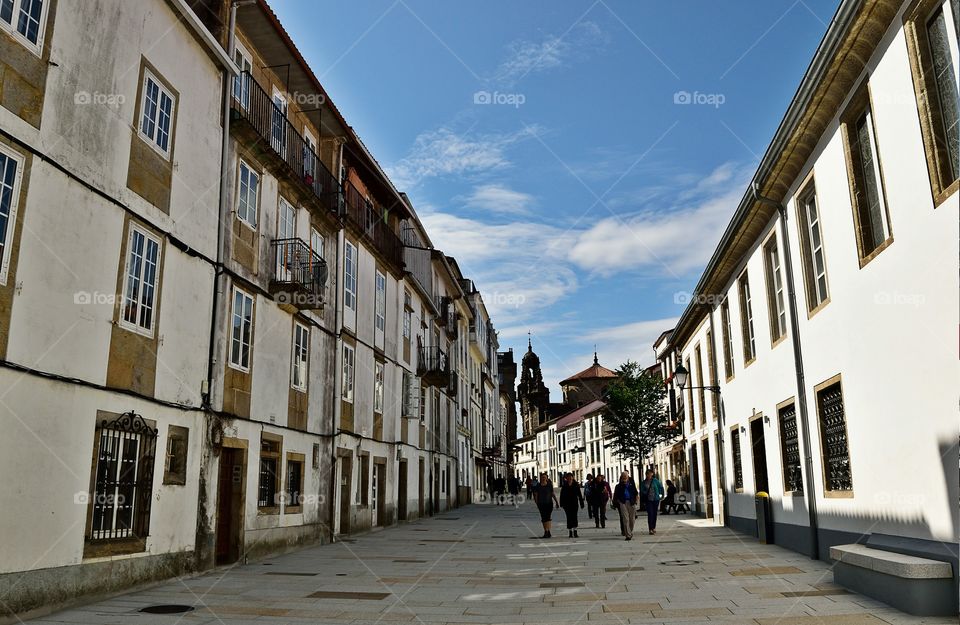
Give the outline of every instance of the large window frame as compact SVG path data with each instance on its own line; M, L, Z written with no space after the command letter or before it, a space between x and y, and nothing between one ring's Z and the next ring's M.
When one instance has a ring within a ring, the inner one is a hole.
M309 363L309 350L310 332L307 326L295 320L293 326L292 354L291 371L291 388L297 391L306 392L308 387Z
M13 252L13 244L16 227L24 160L22 155L8 148L4 144L0 144L0 286L6 286Z
M245 159L239 159L238 170L237 196L235 212L238 219L253 230L257 231L260 190L260 175Z
M785 337L787 333L787 316L785 304L785 287L777 237L774 232L763 245L763 251L764 269L766 286L771 347L778 345Z
M349 241L345 241L344 252L344 282L343 286L344 296L344 307L356 312L357 308L357 254L358 248Z
M849 443L848 419L846 414L845 397L840 374L814 386L820 445L821 465L823 480L823 496L830 498L846 498L853 497L854 489L852 470L852 460Z
M12 37L37 56L41 55L50 0L2 0L0 4L0 29L9 33Z
M275 515L280 513L280 502L283 485L281 479L283 468L283 437L263 432L261 436L258 464L257 506L259 514Z
M156 328L160 286L160 273L162 253L162 241L143 227L131 222L128 233L119 316L119 325L124 328L149 337L153 336Z
M960 19L960 3L956 0L915 0L903 13L904 30L910 62L933 203L936 208L960 189L960 145L955 145L954 152L950 150L951 141L947 117L960 117L960 95L955 91L944 93L946 87L955 86L960 72L960 44L956 34ZM949 61L950 67L937 67L934 51L935 42L931 40L930 28L939 16L942 20L946 46L949 53L938 57ZM960 128L952 134L960 134ZM953 95L949 101L944 97ZM952 76L945 74L949 69Z
M353 346L343 343L342 366L342 400L351 403L354 401L356 353Z
M386 311L386 277L384 273L377 269L375 277L375 329L385 333Z
M382 414L384 411L384 402L385 364L377 359L374 365L374 396L373 409L375 413Z
M139 115L137 127L139 136L155 151L167 160L171 160L176 120L177 97L164 81L160 80L149 68L144 68Z
M756 338L753 320L752 299L748 273L746 268L737 280L738 288L742 342L744 362L744 367L748 366L755 361L757 356L756 345Z
M829 283L819 201L816 190L815 181L812 176L805 183L796 197L795 204L801 249L801 253L808 317L810 318L830 302Z
M729 297L725 297L721 305L721 324L723 348L724 366L725 381L729 382L735 375L735 360L732 323L729 302Z
M252 295L238 287L234 287L231 314L231 333L229 366L245 373L249 373L252 363L252 352L255 299Z

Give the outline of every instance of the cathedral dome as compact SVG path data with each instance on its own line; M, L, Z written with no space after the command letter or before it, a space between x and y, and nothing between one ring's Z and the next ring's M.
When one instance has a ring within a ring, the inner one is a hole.
M539 366L540 361L538 356L533 352L532 348L532 344L528 338L528 350L525 354L522 359L522 365L525 367L535 367Z

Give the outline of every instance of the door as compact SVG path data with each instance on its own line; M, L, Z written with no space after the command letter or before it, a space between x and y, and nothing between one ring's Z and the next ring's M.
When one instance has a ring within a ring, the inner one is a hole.
M217 505L216 540L216 565L234 563L239 559L241 550L240 546L243 523L243 512L242 508L244 484L243 449L223 448L220 457Z
M287 104L286 97L274 88L273 97L274 108L272 114L272 118L271 141L273 149L280 155L285 157L287 122L286 116L287 112Z
M380 525L379 510L380 512L380 500L379 496L380 476L379 467L382 465L375 465L371 478L372 479L371 486L372 526L376 527Z
M691 490L690 495L693 499L694 503L694 512L699 515L701 512L701 505L702 495L700 491L699 466L699 460L697 444L693 443L690 448L690 454L691 464L689 476Z
M380 526L387 524L386 513L386 493L387 489L386 472L386 464L376 464L374 468L373 477L376 487L373 494L374 512L374 524Z
M752 452L756 492L769 492L767 468L765 448L764 425L763 418L757 418L750 423L752 447Z
M349 534L350 530L351 490L350 488L352 480L352 461L350 457L340 457L340 463L341 467L340 474L340 484L339 507L340 508L338 533L345 534Z
M701 444L702 446L703 459L704 489L705 515L708 518L712 518L714 513L713 498L713 482L712 467L710 453L709 439L704 439Z
M398 473L398 521L405 521L407 517L407 461L405 460L399 462Z
M276 273L278 281L286 283L293 281L297 250L296 239L296 209L281 196L279 200L277 223L277 236L278 240Z
M418 461L418 514L419 518L423 518L425 515L424 488L425 472L424 459L421 457Z

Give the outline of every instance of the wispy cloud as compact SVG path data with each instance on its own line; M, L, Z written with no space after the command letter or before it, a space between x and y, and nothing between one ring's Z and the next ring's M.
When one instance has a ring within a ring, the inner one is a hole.
M511 189L501 184L484 184L474 188L470 195L465 198L464 203L467 207L494 213L516 215L528 215L532 212L528 209L534 200L532 195Z
M587 21L578 23L565 33L548 35L538 40L515 40L508 48L508 57L497 68L491 76L491 81L503 85L512 85L524 77L532 73L541 72L562 67L574 59L582 59L590 50L600 48L607 40L607 36L596 23Z
M507 167L511 164L505 153L508 147L541 131L539 127L529 126L511 133L485 134L460 133L447 127L422 133L416 138L408 154L392 167L388 168L388 173L399 187L413 187L426 178L450 175L461 176L482 173Z
M641 269L652 269L675 277L684 275L703 266L709 258L723 230L741 198L749 177L747 170L728 163L721 166L697 183L676 194L672 202L656 200L664 204L659 206L642 205L632 216L604 218L580 234L570 253L570 260L581 268L604 276Z

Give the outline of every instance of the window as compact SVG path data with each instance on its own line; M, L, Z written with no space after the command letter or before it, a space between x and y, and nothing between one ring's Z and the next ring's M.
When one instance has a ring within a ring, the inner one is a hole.
M284 495L285 505L285 512L292 513L298 513L302 510L303 498L304 461L302 454L287 454L286 479L286 486Z
M278 494L280 487L281 439L262 434L260 450L258 494L258 508L276 508L278 504Z
M842 390L839 378L835 378L816 387L817 406L820 431L821 451L824 475L824 489L828 492L837 492L852 491L853 485Z
M252 296L239 289L235 289L232 316L232 329L230 365L242 371L249 371L250 365L250 351L252 336L253 307L254 301Z
M818 205L814 183L811 181L799 195L797 200L798 220L801 232L801 243L807 299L808 311L813 312L826 303L829 299L827 278Z
M356 312L357 304L357 249L351 242L345 242L344 257L344 306Z
M43 0L0 0L0 27L11 32L18 38L28 43L32 49L39 50L42 39L47 2Z
M274 88L273 97L273 107L271 119L271 144L275 152L281 155L285 155L287 127L287 104L286 97Z
M700 421L701 425L705 425L706 421L705 390L703 387L706 383L704 379L702 357L700 345L697 344L694 349L694 354L697 377L697 384L700 388L698 390L698 405L700 416Z
M411 339L412 323L412 308L411 295L409 291L405 291L404 296L403 332L403 338L408 341Z
M143 94L141 104L141 121L139 130L142 137L163 156L169 157L175 98L148 69L144 73Z
M738 492L742 492L744 486L743 481L741 442L738 427L733 427L730 432L731 444L731 448L734 476L734 489Z
M303 163L303 171L307 184L312 184L317 159L316 154L316 140L311 132L306 128L304 128L303 135L302 157Z
M376 361L374 369L374 412L379 413L383 413L384 409L384 371L385 367L383 363Z
M376 289L375 312L375 326L378 331L385 331L386 292L386 279L384 274L377 270L376 275Z
M866 81L854 95L847 109L841 117L847 162L848 178L857 236L857 244L862 265L871 258L890 237L889 216L884 194L883 183L877 147L876 133L869 98L869 91Z
M307 391L307 385L309 350L309 328L303 325L294 321L294 330L292 350L292 361L291 386L296 390L303 391Z
M137 226L131 225L127 245L127 256L125 266L123 287L121 325L152 336L155 320L155 308L159 274L160 250L160 241Z
M693 392L692 387L695 385L691 382L688 382L687 387L687 404L689 408L689 417L690 429L691 431L695 429L695 419L693 401ZM691 366L690 359L686 358L686 367L687 371L691 371Z
M740 304L741 325L745 366L756 358L756 350L751 297L749 281L746 270L741 276L738 281Z
M342 375L343 376L342 387L342 399L348 402L353 402L354 394L355 349L351 346L344 343L343 350Z
M314 253L321 258L324 258L325 242L323 234L315 229L311 229L311 248Z
M764 247L764 254L769 320L771 340L774 344L786 335L786 312L784 302L784 289L777 241L776 235L772 235Z
M930 181L935 205L939 205L956 189L960 173L960 95L957 90L958 30L960 22L960 0L949 0L950 11L943 0L917 0L904 12L904 27L910 58Z
M186 485L188 438L189 430L184 427L170 425L168 429L163 484L168 485Z
M244 161L240 159L238 182L237 205L236 212L239 219L255 230L257 226L259 191L259 175Z
M728 381L734 377L733 339L732 326L729 305L729 299L725 298L721 306L721 318L723 345L724 368L725 376Z
M234 52L234 60L241 73L234 77L233 94L234 99L238 101L244 110L249 110L251 81L252 64L250 55L246 51L238 42Z
M784 492L799 494L803 493L803 482L796 415L796 405L792 401L778 408L778 418L780 430L781 454L783 473Z
M714 352L714 342L712 330L707 330L705 336L707 355L708 378L709 378L708 384L712 386L718 386L717 372L716 370ZM718 420L719 416L719 404L716 393L711 392L711 413L714 421Z
M15 228L22 160L20 157L6 151L4 146L0 145L0 285L5 285L9 268L12 243Z
M88 537L92 541L146 537L149 529L150 506L157 432L153 424L134 413L125 413L110 421L102 419L96 435L94 487L91 502L91 522Z

